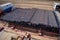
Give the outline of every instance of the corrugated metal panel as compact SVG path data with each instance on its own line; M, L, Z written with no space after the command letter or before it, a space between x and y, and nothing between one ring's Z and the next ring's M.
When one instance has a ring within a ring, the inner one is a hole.
M32 8L34 9L27 9L19 8L15 10L14 11L9 13L2 17L1 18L1 19L9 21L13 21L22 22L20 21L29 22L29 21L33 24L40 24L47 25L48 27L48 25L52 27L57 27L58 26L54 15L52 11L45 10L37 9Z

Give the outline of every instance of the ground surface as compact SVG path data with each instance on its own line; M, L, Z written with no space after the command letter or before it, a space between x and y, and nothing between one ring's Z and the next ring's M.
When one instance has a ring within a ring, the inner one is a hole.
M11 2L15 5L14 6L18 7L29 8L36 8L49 10L53 10L53 4L55 1L44 1L42 0L43 1L39 0L1 0L0 3L3 4L1 3ZM60 2L58 1L56 1L56 2Z
M40 1L39 0L37 1L35 0L35 1L34 0L32 1L32 0L0 0L0 4L6 3L6 2L12 2L14 4L15 7L22 7L22 8L39 8L39 9L45 9L45 10L53 10L53 3L54 3L54 1ZM9 28L4 31L4 30L0 32L0 40L10 40L12 36L15 36L15 37L19 35L22 35L23 34L24 35L24 33L26 33L25 31L22 31L22 33L21 33L21 30L19 32L17 32L15 30L12 30ZM42 37L42 36L39 36L36 33L29 32L32 35L32 38L36 38L34 40L36 39L36 40L58 40L58 38L57 37L50 37L50 36L47 36L46 35ZM6 28L8 25L5 25L6 23L5 22L0 22L0 27L5 27ZM5 26L3 26L4 24ZM33 35L32 34L33 34Z
M7 27L9 25L4 22L4 23L0 22L0 27L4 27L5 29L3 31L0 32L0 40L11 40L11 37L15 37L16 38L19 35L21 37L24 36L25 34L27 32L28 34L31 34L32 37L32 40L58 40L58 38L57 37L46 36L45 34L44 36L38 36L38 34L32 32L29 32L29 31L21 31L21 30L17 30L17 29L13 30L12 29ZM1 24L3 24L1 25ZM16 30L17 30L17 31Z

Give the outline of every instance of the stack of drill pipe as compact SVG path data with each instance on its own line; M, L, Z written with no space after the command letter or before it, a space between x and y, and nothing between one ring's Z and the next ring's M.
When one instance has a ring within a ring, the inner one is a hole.
M2 17L1 18L8 21L15 22L17 23L18 22L22 23L20 24L24 24L28 22L29 22L35 11L35 8L31 9L18 8L15 8L17 9L9 13Z
M36 28L35 25L34 26L36 29L38 27L39 30L41 28L46 30L49 31L56 32L54 31L58 32L58 28L57 30L58 27L56 19L53 12L51 11L38 9L33 17L31 21L32 25L35 24L39 24L38 25Z
M11 11L13 6L12 3L6 3L1 5L0 6L0 13L5 12Z
M58 27L57 22L53 12L48 10L37 9L33 8L32 9L26 8L16 8L15 10L10 12L2 17L0 19L7 21L17 23L15 24L21 23L25 25L27 22L27 24L32 26L27 26L31 28L40 29L41 28L46 30L49 31L55 32L56 31L57 33L57 29Z

